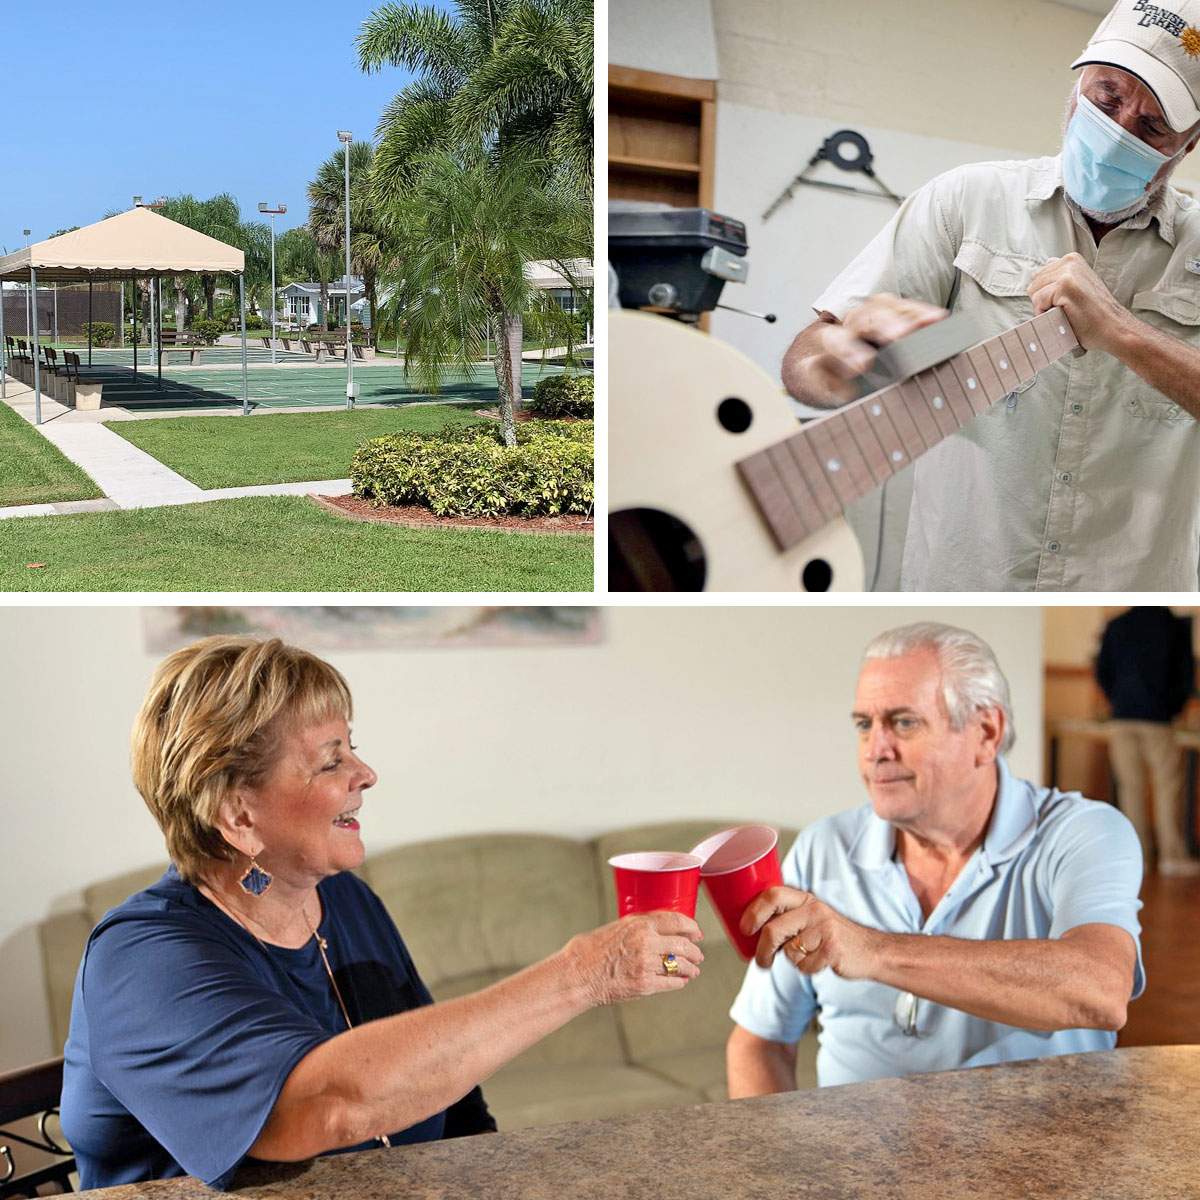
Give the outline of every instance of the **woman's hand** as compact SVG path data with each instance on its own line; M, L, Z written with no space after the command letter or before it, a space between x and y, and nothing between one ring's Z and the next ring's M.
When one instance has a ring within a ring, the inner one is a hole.
M573 938L563 950L570 967L582 981L593 1005L609 1004L659 992L681 989L698 974L703 955L696 944L704 936L695 921L681 914L663 911L629 916ZM663 959L668 954L674 954L678 965L678 974L666 974Z

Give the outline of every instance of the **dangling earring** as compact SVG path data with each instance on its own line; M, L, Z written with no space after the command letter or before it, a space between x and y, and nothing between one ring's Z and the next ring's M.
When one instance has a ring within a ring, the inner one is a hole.
M239 881L242 888L248 893L258 897L262 896L272 884L273 877L257 865L255 856L251 856L249 867Z

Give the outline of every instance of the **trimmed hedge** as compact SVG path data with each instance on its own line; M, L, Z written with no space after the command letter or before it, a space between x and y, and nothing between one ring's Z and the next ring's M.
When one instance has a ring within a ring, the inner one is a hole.
M527 407L544 417L576 417L591 420L594 413L594 378L589 375L560 374L540 380L535 386Z
M594 500L594 462L591 424L574 423L566 436L556 422L527 422L518 426L518 446L503 446L496 425L444 432L437 435L393 434L371 439L357 449L351 462L350 475L355 495L381 505L418 504L441 516L549 515L588 512Z
M223 322L215 318L200 317L194 320L192 326L192 331L205 345L212 345L216 343L220 335L225 331Z
M92 346L103 348L111 346L116 334L116 327L110 322L98 321L100 322L83 323L83 332L86 339L90 327Z

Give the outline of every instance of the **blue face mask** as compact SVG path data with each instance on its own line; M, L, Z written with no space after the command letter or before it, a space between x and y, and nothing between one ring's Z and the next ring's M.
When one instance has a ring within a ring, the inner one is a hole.
M1129 207L1144 196L1147 185L1168 158L1132 135L1079 93L1076 108L1067 129L1063 151L1064 182L1068 195L1083 208L1103 213L1114 213Z

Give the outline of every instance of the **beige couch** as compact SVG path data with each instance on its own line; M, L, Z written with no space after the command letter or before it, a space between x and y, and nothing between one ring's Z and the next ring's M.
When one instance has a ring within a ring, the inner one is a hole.
M370 856L359 872L389 908L425 981L437 999L451 998L481 988L557 950L573 935L616 916L612 874L606 860L613 854L639 849L685 850L723 825L690 822L615 831L588 843L546 836L498 834L452 838L405 846ZM703 976L685 990L586 1013L503 1068L484 1087L490 1105L502 1129L594 1118L725 1098L724 1044L730 1028L728 1010L745 971L702 892L697 918L705 931ZM49 918L40 929L54 1036L60 1045L66 1037L74 976L89 932L106 910L160 876L159 867L93 885L85 891L85 909ZM800 1087L815 1085L815 1039L811 1031L800 1044L797 1078ZM794 831L781 831L781 844L789 847Z

